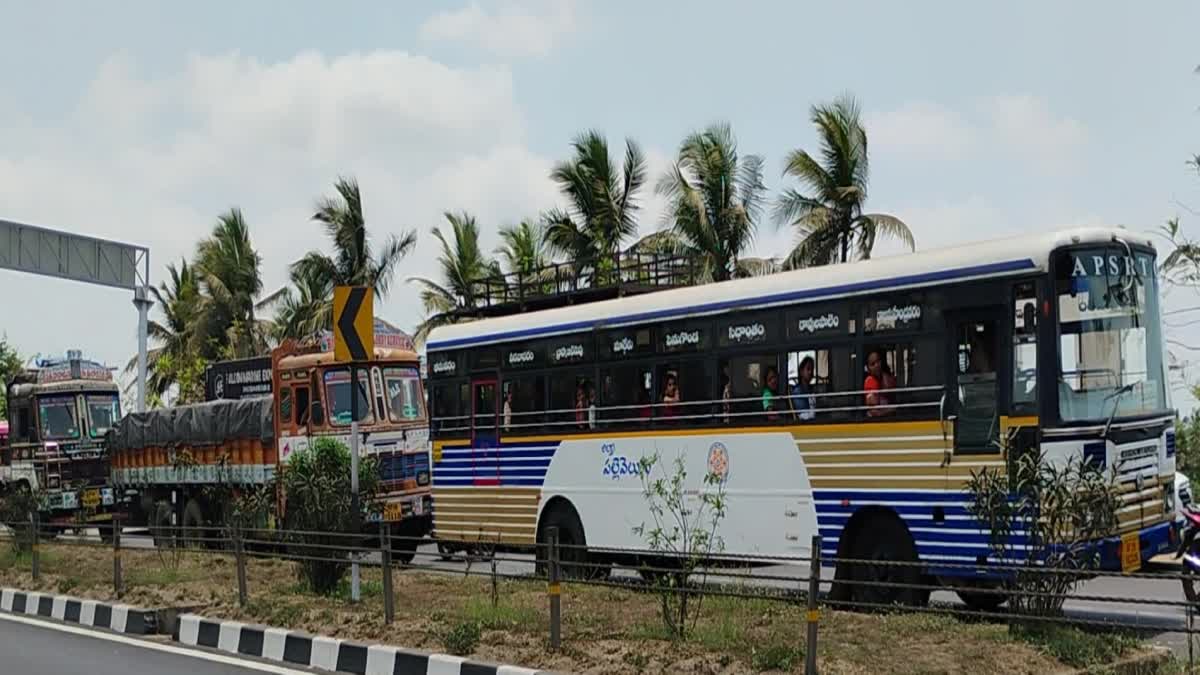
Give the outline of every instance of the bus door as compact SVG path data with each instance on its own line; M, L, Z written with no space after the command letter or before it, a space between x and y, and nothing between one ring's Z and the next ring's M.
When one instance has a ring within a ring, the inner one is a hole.
M494 378L471 380L472 400L471 437L473 479L474 485L499 485L499 392L498 381Z
M999 338L1004 314L1002 307L946 313L949 354L946 383L947 388L941 406L941 418L946 431L952 426L954 454L993 454L1001 452L1000 423L999 415L1001 390L999 373L1002 361Z

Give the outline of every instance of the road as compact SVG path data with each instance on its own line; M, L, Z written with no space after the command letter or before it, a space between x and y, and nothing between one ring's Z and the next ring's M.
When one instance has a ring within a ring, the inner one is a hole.
M33 619L0 614L0 652L3 656L0 671L25 675L61 675L67 673L86 673L90 675L163 675L183 672L189 675L257 675L264 672L279 675L305 675L316 672L247 660L207 651L184 648L155 641L105 633L77 627L49 623Z

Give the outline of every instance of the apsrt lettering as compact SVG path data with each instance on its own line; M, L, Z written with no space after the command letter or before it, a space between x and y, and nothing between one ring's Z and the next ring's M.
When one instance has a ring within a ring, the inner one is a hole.
M438 361L433 366L433 372L437 374L453 373L456 369L456 361Z
M634 348L634 344L632 339L627 337L614 341L612 344L612 350L614 353L621 354L631 352Z
M876 316L877 323L893 325L897 323L912 321L921 318L921 309L919 305L910 305L905 307L899 308L895 306L885 309L877 311Z
M1101 276L1136 276L1140 267L1141 276L1149 276L1154 274L1148 256L1140 256L1136 259L1130 256L1111 255L1107 256L1093 255L1086 259L1078 256L1073 258L1072 277Z
M516 352L511 352L509 355L509 360L510 364L517 364L534 362L535 356L534 352L527 350L528 351Z

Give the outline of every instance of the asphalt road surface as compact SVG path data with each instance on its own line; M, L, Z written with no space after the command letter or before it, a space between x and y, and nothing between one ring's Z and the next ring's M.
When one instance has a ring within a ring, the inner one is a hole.
M259 675L264 672L279 675L305 675L316 671L302 670L243 659L207 651L190 649L155 641L116 635L87 629L0 614L0 672L25 675L62 675L76 673L91 675L166 675L178 673L189 675Z

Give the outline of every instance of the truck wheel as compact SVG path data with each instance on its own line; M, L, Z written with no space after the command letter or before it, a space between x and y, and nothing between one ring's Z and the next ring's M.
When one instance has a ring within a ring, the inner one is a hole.
M181 545L189 549L203 549L207 543L207 534L202 509L196 499L192 498L187 501L183 513L182 523L183 527L180 537Z
M170 548L175 545L176 540L171 521L172 510L169 504L163 499L155 503L152 511L148 515L149 527L156 548Z
M403 565L408 565L413 561L418 544L417 539L395 539L391 540L393 559L397 562Z

